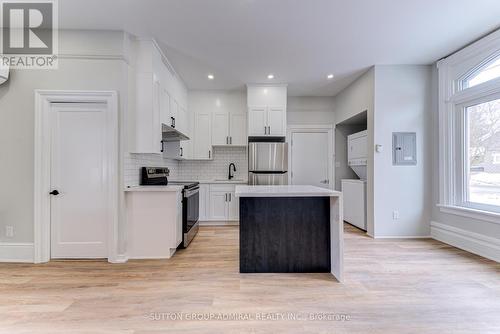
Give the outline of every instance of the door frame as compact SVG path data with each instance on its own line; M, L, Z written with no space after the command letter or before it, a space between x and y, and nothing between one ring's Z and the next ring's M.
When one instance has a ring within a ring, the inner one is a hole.
M50 119L51 103L101 103L106 105L106 116L107 151L115 153L107 155L105 163L108 182L107 206L108 210L108 232L107 236L108 262L116 262L118 255L118 222L119 212L118 208L119 194L118 190L119 180L119 170L118 165L119 157L118 134L118 103L116 91L72 91L50 90L35 90L35 117L34 140L34 263L42 263L50 261L51 241L50 230L51 226L50 209L50 192L51 153L51 123Z
M292 139L294 133L327 133L329 146L328 147L328 159L329 189L334 189L335 181L335 175L334 162L335 158L334 153L334 138L333 134L334 130L334 124L292 124L287 126L287 141L289 141L288 164L289 168L288 179L288 183L292 185L292 173L293 169L292 162L292 145L293 147Z

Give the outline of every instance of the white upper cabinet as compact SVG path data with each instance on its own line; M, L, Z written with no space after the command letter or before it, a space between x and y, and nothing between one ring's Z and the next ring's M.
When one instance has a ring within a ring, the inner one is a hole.
M201 160L206 159L212 159L213 157L212 147L211 140L212 135L211 130L211 114L208 112L200 112L195 114L195 126L194 131L195 135L194 142L193 159Z
M216 146L227 145L229 144L229 138L230 134L229 127L229 112L221 110L217 110L212 113L212 145Z
M178 78L170 64L154 41L138 39L132 42L131 63L134 79L130 86L131 104L129 110L127 138L128 138L128 153L147 153L162 154L162 136L161 129L163 124L188 129L189 125L178 121L178 109L187 110L187 90L182 81ZM188 118L183 116L183 120Z
M267 134L267 106L255 106L249 107L248 114L248 136L263 136Z
M233 113L225 111L217 111L212 113L212 145L217 146L244 146L247 144L246 129L246 115L243 113Z
M247 128L246 124L247 120L247 115L244 113L231 113L229 119L229 130L230 128L229 137L229 141L230 145L239 146L247 146Z
M175 98L172 98L171 100L170 107L169 122L165 124L171 125L169 126L176 128L180 126L182 126L176 121L178 121L179 107L178 103Z
M152 73L146 73L136 75L136 108L135 112L131 117L130 124L129 151L135 153L153 153L157 154L161 153L160 97L160 84L157 76Z
M194 91L189 93L189 104L194 120L194 129L193 133L194 141L191 149L192 153L192 159L212 159L213 155L212 146L247 146L246 124L247 118L246 113L245 96L244 92L211 91Z
M286 136L286 116L287 88L283 85L276 86L262 85L248 85L247 92L248 118L248 136Z
M267 135L274 136L286 136L286 110L284 106L280 106L276 107L270 105L267 109L267 123L268 127L267 131Z

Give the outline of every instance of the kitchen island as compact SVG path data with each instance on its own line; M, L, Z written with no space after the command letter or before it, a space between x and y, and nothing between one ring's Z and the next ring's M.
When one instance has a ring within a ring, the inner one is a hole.
M340 192L313 186L287 185L280 186L236 186L236 196L239 200L240 208L240 273L300 273L331 272L340 283L343 278L343 238L342 197Z

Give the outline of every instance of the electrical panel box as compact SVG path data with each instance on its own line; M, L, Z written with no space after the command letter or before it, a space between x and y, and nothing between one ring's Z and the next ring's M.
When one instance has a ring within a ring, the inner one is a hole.
M399 166L403 166L416 165L417 163L416 132L394 132L393 135L393 165Z

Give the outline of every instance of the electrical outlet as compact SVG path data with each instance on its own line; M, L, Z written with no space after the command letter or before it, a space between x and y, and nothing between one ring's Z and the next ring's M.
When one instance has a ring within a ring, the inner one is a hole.
M13 238L14 236L14 227L12 226L5 226L5 236L9 238Z
M400 217L399 211L393 211L393 220L398 220Z

